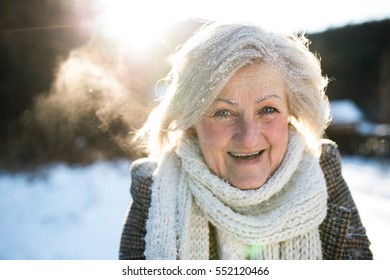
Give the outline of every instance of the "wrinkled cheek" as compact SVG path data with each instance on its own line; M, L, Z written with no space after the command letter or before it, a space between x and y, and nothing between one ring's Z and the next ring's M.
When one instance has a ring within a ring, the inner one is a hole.
M282 161L286 152L288 143L288 120L280 122L275 125L271 126L267 129L266 136L268 141L271 146L270 160L271 166L274 172L278 168Z
M199 140L202 152L205 159L206 163L211 171L215 174L220 177L224 175L225 163L224 165L225 148L230 138L229 131L220 127L216 127L211 125L212 126L206 126L196 127L198 140Z
M223 154L218 146L210 141L205 141L207 142L203 142L203 144L201 147L204 159L205 159L206 164L212 173L222 178L225 177L226 173L226 166L224 163L224 159Z

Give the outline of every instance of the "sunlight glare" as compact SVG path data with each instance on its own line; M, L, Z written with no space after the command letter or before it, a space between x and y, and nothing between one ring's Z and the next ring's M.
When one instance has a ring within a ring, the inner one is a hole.
M140 1L118 0L96 0L101 11L99 22L100 32L113 39L118 40L126 44L130 47L141 51L149 48L156 44L167 27L172 23L181 19L176 15L172 9L170 14L166 6L167 2L146 0Z
M223 0L189 0L185 1L177 0L93 0L97 5L100 12L99 25L99 31L107 36L121 41L136 49L146 50L158 43L163 33L171 24L191 18L199 20L250 21L257 23L267 30L279 32L318 32L332 27L364 21L366 19L385 18L389 16L389 5L384 4L387 0L376 0L364 1L359 5L355 5L353 0L340 1L336 0L329 0L326 5L314 6L310 0L297 0L293 2L284 2L277 0L270 2L264 2L256 0L233 0L229 1Z

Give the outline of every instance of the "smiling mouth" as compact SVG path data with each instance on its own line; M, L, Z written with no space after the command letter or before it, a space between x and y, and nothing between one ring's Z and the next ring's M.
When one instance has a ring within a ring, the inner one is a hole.
M247 154L238 153L232 152L228 152L228 154L234 158L242 160L251 160L259 157L264 151L265 150L261 150L261 151L255 153Z

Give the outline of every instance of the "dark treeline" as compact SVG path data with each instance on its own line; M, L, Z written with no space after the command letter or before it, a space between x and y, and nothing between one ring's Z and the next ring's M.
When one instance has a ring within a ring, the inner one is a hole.
M140 155L130 141L132 130L139 128L154 105L154 89L157 81L165 76L169 70L168 56L200 26L198 22L189 21L174 25L163 37L163 42L141 56L119 46L83 27L83 23L94 18L96 12L88 8L88 1L47 1L43 0L13 1L0 2L0 169L9 171L31 169L54 162L65 162L73 164L87 164L100 159L135 158ZM329 86L328 93L331 99L349 98L355 101L364 111L368 119L375 121L387 121L381 96L386 92L386 70L389 66L390 48L390 20L345 27L307 36L313 42L311 48L321 55L325 74L334 79Z
M311 49L318 52L322 60L323 71L331 80L327 92L330 99L349 99L354 101L364 112L367 120L380 123L390 123L390 20L382 20L384 21L371 22L358 25L352 25L341 28L328 30L323 33L308 35L312 42Z

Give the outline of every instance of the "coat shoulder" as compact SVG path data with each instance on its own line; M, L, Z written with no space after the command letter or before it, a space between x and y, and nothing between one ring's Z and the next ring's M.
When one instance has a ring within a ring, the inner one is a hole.
M331 196L336 186L340 186L340 181L342 181L342 175L341 156L336 143L328 139L324 139L320 141L322 150L321 155L319 161L325 177L327 183L329 196ZM342 186L345 184L341 184Z
M370 243L363 226L355 203L348 186L342 175L342 165L341 156L336 143L327 139L321 140L322 148L322 153L320 157L320 163L327 183L328 193L328 210L327 215L320 227L320 233L323 250L323 257L326 259L372 259L372 253L369 248Z
M157 166L156 162L148 158L142 158L138 159L133 162L132 163L130 168L132 177L145 177L152 176L153 173Z
M139 192L139 188L143 188L150 185L153 175L153 174L157 167L157 162L153 161L148 158L140 158L142 159L138 159L132 163L130 168L131 180L131 188L137 188Z
M131 178L131 186L130 191L134 200L139 200L146 205L150 204L150 198L151 190L150 188L153 180L153 176L154 172L157 167L157 162L153 161L148 158L142 158L133 162L130 168Z
M132 202L125 222L123 227L120 246L119 257L121 259L144 259L144 253L145 243L144 239L146 232L146 222L151 200L151 188L154 170L155 170L157 165L151 160L146 158L142 158L133 162L130 169L131 175L131 184L130 191L132 198Z
M320 161L323 161L330 160L334 161L335 159L339 161L341 157L338 148L337 144L333 141L329 139L322 139L321 142L321 152Z

